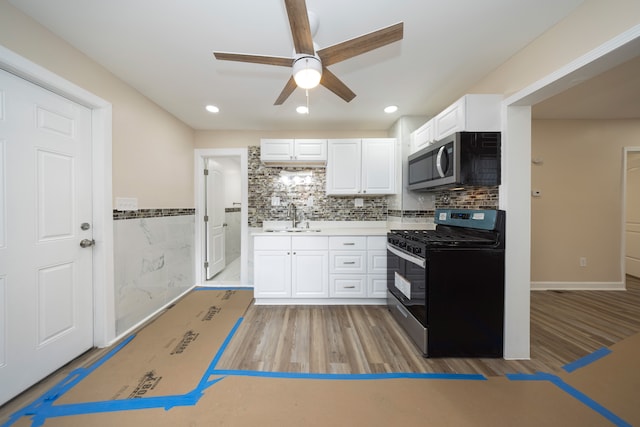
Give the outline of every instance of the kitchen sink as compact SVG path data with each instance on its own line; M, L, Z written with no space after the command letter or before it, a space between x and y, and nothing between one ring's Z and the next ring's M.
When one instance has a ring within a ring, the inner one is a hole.
M322 230L315 228L267 228L263 230L264 232L285 233L302 233L315 232L319 232Z

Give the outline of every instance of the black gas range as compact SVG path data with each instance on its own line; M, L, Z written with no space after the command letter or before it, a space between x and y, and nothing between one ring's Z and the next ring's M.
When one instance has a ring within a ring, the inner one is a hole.
M504 280L505 211L496 210L438 209L435 214L436 230L391 230L387 236L387 271L388 305L391 312L423 353L424 357L501 357L503 352Z

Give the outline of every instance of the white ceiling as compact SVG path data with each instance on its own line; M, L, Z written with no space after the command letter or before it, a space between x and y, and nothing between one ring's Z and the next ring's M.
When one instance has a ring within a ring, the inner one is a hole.
M386 130L402 115L434 115L456 99L487 74L571 12L583 0L542 0L530 1L498 0L397 0L307 0L307 7L319 17L319 28L314 40L320 49L398 22L404 21L404 40L328 67L358 95L348 104L321 86L310 91L310 115L302 116L295 113L295 107L306 103L305 92L298 88L282 106L272 105L290 76L290 68L215 60L211 52L222 51L290 57L294 50L283 0L239 0L227 1L201 0L8 0L15 6L67 41L194 129L236 129L275 130L279 129ZM204 110L205 104L215 104L222 110L214 116ZM399 105L398 113L387 115L381 110L389 104Z

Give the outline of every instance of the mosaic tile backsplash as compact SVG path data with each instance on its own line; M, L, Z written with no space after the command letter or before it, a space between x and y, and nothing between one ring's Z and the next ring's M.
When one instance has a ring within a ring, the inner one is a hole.
M304 221L383 221L387 219L387 203L386 196L374 197L365 197L362 207L354 207L354 197L334 197L325 195L326 179L326 172L324 168L296 168L266 167L260 161L260 147L249 147L248 164L248 180L249 194L248 198L249 212L249 226L261 228L263 221L274 221L287 220L288 203L294 203L299 214L300 219ZM297 184L292 182L286 183L279 174L284 170L289 171L311 171L311 176L303 179ZM280 206L272 206L272 197L280 198ZM309 200L313 200L312 206L308 206Z
M433 218L434 211L389 210L386 196L363 198L365 204L361 207L354 207L354 197L334 197L325 195L326 173L325 168L299 168L267 167L260 162L260 147L249 147L248 183L249 187L249 226L261 228L263 221L272 221L287 220L288 203L294 203L302 221L385 221L389 216L416 220ZM458 191L442 190L436 192L435 208L497 209L499 192L497 186L493 187L472 187ZM312 172L310 177L301 178L299 183L286 182L280 177L283 170L290 172ZM272 197L278 198L281 206L272 206ZM311 198L313 202L311 206L306 205Z

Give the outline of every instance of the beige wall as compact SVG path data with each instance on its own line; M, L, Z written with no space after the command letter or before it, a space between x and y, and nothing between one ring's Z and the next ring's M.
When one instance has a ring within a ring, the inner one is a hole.
M542 163L532 165L532 190L541 190L541 196L532 198L532 232L531 281L536 282L599 282L612 283L621 281L621 264L623 147L640 145L640 120L535 120L532 124L532 159L541 159ZM579 267L579 257L587 257L587 267Z
M567 64L636 25L640 24L640 0L586 0L582 5L562 21L542 35L471 88L467 93L497 93L510 95L563 67Z
M532 200L532 233L531 280L557 282L605 282L620 281L621 246L621 217L620 186L623 142L619 139L639 132L638 123L632 121L625 123L584 122L578 127L574 122L533 122L532 135L533 156L539 156L538 150L549 151L555 156L566 156L573 154L568 164L575 165L577 170L566 178L554 174L553 157L546 156L544 165L540 167L532 166L532 187L541 187L543 197ZM499 93L509 96L529 86L640 23L640 2L636 0L587 0L570 15L469 89L466 93ZM552 210L561 209L564 214L576 207L589 209L587 213L576 218L561 218L557 226L550 225ZM600 156L611 167L604 172L600 169L586 170ZM587 256L587 267L580 268L578 262L580 256ZM604 251L593 244L596 240L603 243ZM587 182L599 188L592 194ZM602 224L610 219L613 214L613 221L609 227ZM572 188L566 188L567 183L578 180ZM574 150L579 141L584 143L580 150ZM604 140L609 141L608 147L601 146Z
M195 131L195 147L199 149L208 148L241 148L251 146L260 146L260 138L364 138L385 137L389 136L387 131L334 131L330 130L306 131L229 131Z
M193 207L193 130L80 52L16 9L5 0L0 0L0 44L7 48L106 100L113 105L113 197L137 197L141 208L182 208Z

